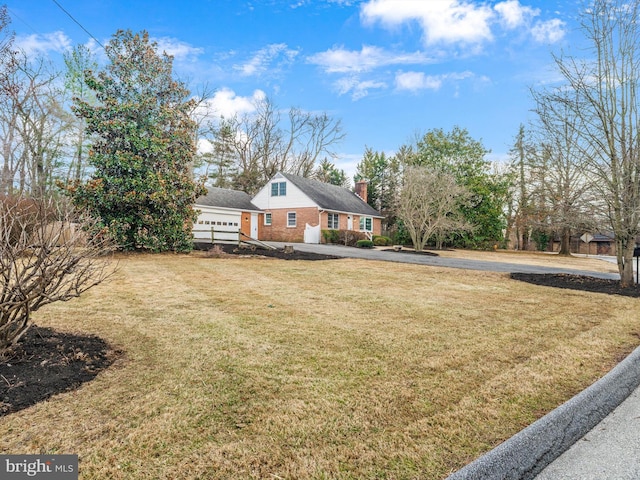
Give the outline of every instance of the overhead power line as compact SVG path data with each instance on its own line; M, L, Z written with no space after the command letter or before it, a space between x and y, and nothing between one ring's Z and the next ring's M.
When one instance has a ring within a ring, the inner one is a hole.
M105 48L100 41L96 38L77 20L63 7L60 4L57 0L52 0L60 9L84 31L104 49Z

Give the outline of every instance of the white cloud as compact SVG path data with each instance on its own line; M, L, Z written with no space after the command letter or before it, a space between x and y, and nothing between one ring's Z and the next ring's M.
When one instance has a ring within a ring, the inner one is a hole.
M365 97L369 94L369 90L386 88L387 84L384 82L372 80L360 80L356 75L351 77L345 77L337 80L334 84L340 96L342 95L350 93L353 100L357 100Z
M423 72L400 72L396 74L395 85L397 90L407 90L412 92L416 92L420 90L439 90L445 82L455 82L475 77L472 72L467 71L463 72L457 72L438 75L427 75Z
M205 51L201 48L192 46L175 38L165 37L151 39L158 43L158 52L165 52L169 55L173 56L176 61L194 61Z
M372 24L378 22L388 27L395 27L411 21L418 21L424 31L424 40L427 45L442 44L480 44L493 38L490 27L490 20L494 14L489 6L476 4L463 0L430 0L426 1L404 0L372 0L362 5L361 16L364 23Z
M266 96L265 92L259 89L255 90L251 96L239 96L232 90L228 88L223 88L215 92L213 97L202 103L198 108L195 115L200 118L209 117L221 117L230 118L236 115L240 116L254 112L256 103L264 99Z
M398 90L403 90L416 91L426 89L438 90L442 84L442 76L435 76L427 75L423 72L404 72L396 75L395 83Z
M519 0L504 0L491 7L486 2L473 2L469 0L370 0L362 4L360 15L364 24L379 23L387 28L396 28L414 22L419 24L423 32L423 39L426 46L443 45L447 46L460 45L473 47L470 53L478 52L484 44L493 40L495 33L493 29L499 26L508 31L519 29L530 34L538 42L556 42L564 37L564 22L559 19L553 19L534 23L534 19L540 15L539 9L521 4Z
M233 68L241 72L242 76L250 76L259 75L265 72L275 62L278 68L292 62L299 53L298 50L289 49L286 44L281 43L279 44L271 44L259 50L246 62L242 64L236 64Z
M538 22L532 27L531 32L535 40L540 43L553 43L557 42L563 38L565 34L565 23L558 19L554 19L544 22Z
M33 34L25 36L17 36L15 39L15 46L24 51L27 57L38 54L45 54L49 52L53 52L62 53L72 48L72 43L69 37L61 31L57 31L46 34Z
M506 29L514 29L529 23L531 18L538 16L541 10L521 5L519 0L508 0L495 4L494 9L499 15L500 22Z
M308 57L308 62L322 66L327 73L356 73L369 71L382 66L405 64L424 64L432 61L427 55L421 52L408 53L400 52L391 52L379 47L374 46L364 45L360 51L354 50L347 50L342 47L335 47L329 50Z
M214 149L212 143L208 140L204 138L199 138L197 142L197 150L198 154L203 154L212 153Z

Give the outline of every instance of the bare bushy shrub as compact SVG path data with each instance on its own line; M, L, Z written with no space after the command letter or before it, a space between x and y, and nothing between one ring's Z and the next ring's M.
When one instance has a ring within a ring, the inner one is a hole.
M43 306L53 302L70 300L106 279L113 270L110 261L114 246L105 229L99 227L95 220L75 211L68 204L51 199L42 200L19 197L0 198L0 356L23 336L30 326L31 314Z

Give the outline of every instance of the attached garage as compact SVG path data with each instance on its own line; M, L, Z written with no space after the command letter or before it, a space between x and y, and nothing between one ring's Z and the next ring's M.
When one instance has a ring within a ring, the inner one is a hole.
M201 197L196 200L195 208L198 212L198 217L193 228L194 240L200 242L222 243L229 242L238 242L240 231L242 235L242 240L259 239L259 233L261 210L252 204L249 195L244 192L213 187L209 187L206 195Z
M241 228L242 212L230 211L202 206L195 206L200 212L196 223L194 227L194 239L197 241L210 241L213 239L228 241L238 241L238 232Z

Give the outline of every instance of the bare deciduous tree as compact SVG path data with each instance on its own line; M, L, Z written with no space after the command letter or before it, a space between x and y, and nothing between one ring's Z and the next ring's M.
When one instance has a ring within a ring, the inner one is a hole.
M594 230L597 226L597 217L593 215L595 200L592 195L591 183L587 173L586 159L579 148L580 142L576 119L568 108L572 100L567 97L564 102L546 102L545 97L539 98L534 95L538 101L537 111L539 119L537 133L539 137L540 147L536 160L533 166L535 182L532 198L539 222L538 228L546 228L558 232L560 239L559 255L570 255L570 235L580 229Z
M112 272L109 255L112 251L112 243L104 231L97 230L95 222L89 218L75 215L71 208L52 200L36 200L23 197L3 197L0 202L0 356L23 336L30 326L31 314L43 306L58 301L66 301L78 296L90 288L100 283Z
M411 237L415 250L421 251L430 237L435 234L460 230L468 230L472 227L460 216L460 206L469 199L470 193L465 187L458 184L454 175L440 170L431 170L425 167L406 167L404 171L404 181L400 195L397 213Z
M580 151L602 201L606 203L608 221L615 236L618 268L622 287L633 284L633 255L636 239L640 232L640 104L638 100L640 92L640 0L593 0L582 15L582 29L587 39L592 55L584 61L568 55L556 57L556 64L566 83L556 92L546 93L546 101L564 104L570 117L575 121L578 138L575 145ZM565 95L568 89L573 95Z
M28 194L36 196L44 196L52 188L59 172L64 154L65 135L71 118L68 112L64 112L60 103L61 91L56 85L57 74L50 71L49 65L41 58L30 60L23 53L15 56L15 68L7 78L12 85L0 105L0 130L2 134L2 149L0 153L2 160L2 168L0 172L0 194Z
M344 138L340 121L329 117L326 113L316 114L291 107L284 119L276 105L268 98L260 98L254 104L255 109L252 113L221 120L217 126L213 125L207 130L211 144L215 145L224 141L226 145L231 144L236 165L228 170L231 174L230 185L251 194L256 192L261 186L279 171L307 177L313 176L316 170L316 163L321 155L335 156L332 148ZM209 160L216 165L221 162L214 153ZM228 183L217 178L217 182Z

